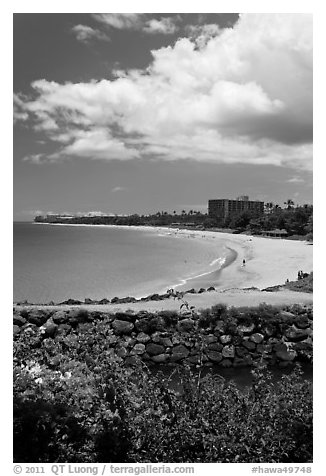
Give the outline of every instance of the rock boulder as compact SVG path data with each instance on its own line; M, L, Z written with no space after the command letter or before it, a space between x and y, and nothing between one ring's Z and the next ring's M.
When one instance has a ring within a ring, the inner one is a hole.
M264 339L264 335L259 333L255 333L250 336L250 340L256 344L260 344Z
M221 353L216 351L207 351L206 354L209 360L215 363L220 363L218 362L222 361L223 357Z
M130 334L132 331L134 327L133 323L127 321L115 319L112 323L112 326L115 332L120 335L121 334Z
M189 351L183 344L173 347L171 357L171 361L173 361L173 362L181 360L189 356Z
M146 346L146 352L150 355L156 355L163 354L165 350L164 346L162 346L162 345L150 342Z
M144 344L140 343L136 343L138 344L135 344L130 353L130 355L140 355L144 354L146 349Z
M147 343L150 339L150 336L147 334L143 332L141 332L136 336L136 340L141 343L143 344Z
M288 350L281 350L276 352L276 356L279 360L284 361L293 361L297 355L296 351L291 349L286 349Z
M233 345L227 345L223 347L222 352L222 356L225 358L234 358L235 353L235 349Z
M56 333L58 327L57 324L55 324L51 318L49 319L48 319L42 327L43 327L45 336L48 337L54 337L54 336Z
M14 314L13 317L13 324L20 327L23 326L27 322L25 318L18 314Z
M55 324L62 324L67 322L68 321L68 317L66 313L63 311L61 310L56 312L52 315L52 319Z
M168 361L169 357L167 354L163 353L161 354L153 355L151 358L152 361L156 363L164 363Z
M288 340L294 342L302 341L306 339L311 333L309 328L307 329L299 329L293 325L288 329L285 331L285 335L287 339Z
M194 321L191 319L184 319L180 321L179 321L177 325L177 330L181 332L188 332L193 330L194 328Z
M243 333L241 334L247 335L251 334L254 330L255 328L255 324L253 323L245 325L239 325L238 328L238 332Z
M225 334L227 335L221 335L220 338L220 342L223 344L228 344L232 342L232 337L233 336Z

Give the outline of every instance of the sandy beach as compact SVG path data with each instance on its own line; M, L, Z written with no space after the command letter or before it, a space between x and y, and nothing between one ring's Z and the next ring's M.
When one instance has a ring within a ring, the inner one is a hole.
M214 249L215 240L223 238L224 245L232 254L232 262L223 268L221 283L218 290L223 290L231 288L241 288L256 287L260 289L275 285L284 284L287 279L296 281L298 270L310 273L313 269L313 246L305 241L283 239L209 231L181 229L162 227L110 225L59 224L47 224L51 226L87 227L118 228L133 231L137 230L150 231L162 235L174 236L175 238L199 240L208 244ZM195 287L208 287L212 285L209 271L203 275L185 280L183 285L171 283L171 287L175 287L179 290L185 290ZM212 262L212 274L215 266ZM242 265L244 258L246 262L245 266Z
M205 231L164 228L155 228L156 233L172 235L176 238L201 240L214 246L214 240L222 237L225 242L225 246L231 250L233 261L222 269L220 284L215 291L206 292L201 294L186 294L185 298L189 304L198 308L207 308L222 302L229 306L244 306L257 305L261 303L274 304L312 304L312 294L284 290L279 292L272 292L261 291L266 287L283 284L287 279L295 281L299 270L309 273L313 268L313 246L304 241L266 238L262 237ZM95 305L87 305L87 309L100 309L113 312L126 309L155 311L165 309L177 309L181 306L179 301L171 298L166 300L121 304ZM202 287L206 288L210 286L210 273L206 273L201 276L186 281L183 285L178 285L175 289L182 291L192 288L198 289ZM136 227L140 229L147 229L150 227ZM245 259L245 266L242 265ZM61 306L66 308L70 306Z
M209 243L213 246L216 239L223 239L226 248L234 252L232 261L223 268L221 283L218 287L218 291L255 287L261 290L267 287L282 284L287 280L296 280L298 271L301 270L308 273L313 270L313 246L305 241L291 240L276 238L268 238L257 236L206 231L164 228L154 228L159 233L169 234L179 237L201 240ZM175 289L184 291L191 288L206 287L213 285L210 281L210 272L188 280L182 286L178 285ZM142 229L154 229L150 227L136 227ZM246 261L243 267L243 260Z

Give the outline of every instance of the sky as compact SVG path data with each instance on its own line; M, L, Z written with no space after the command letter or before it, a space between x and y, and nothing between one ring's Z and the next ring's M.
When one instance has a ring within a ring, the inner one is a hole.
M14 220L26 221L41 213L72 213L96 211L104 213L148 213L160 211L207 210L207 200L214 198L235 198L240 195L281 204L291 197L297 204L312 203L312 139L313 135L312 66L312 15L296 13L201 14L149 13L120 14L116 13L64 14L14 13L13 32L14 147L13 153Z

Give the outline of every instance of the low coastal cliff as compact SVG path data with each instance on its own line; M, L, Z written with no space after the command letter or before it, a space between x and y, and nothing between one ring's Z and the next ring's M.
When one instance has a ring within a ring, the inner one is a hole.
M312 306L272 306L262 305L254 308L227 308L223 305L217 305L210 309L197 312L189 309L185 312L165 311L154 313L143 311L136 313L132 311L112 313L88 310L83 308L66 310L46 309L14 309L13 324L14 337L17 341L29 338L34 347L45 348L49 340L57 341L78 339L79 335L88 336L90 343L101 340L102 352L116 356L127 365L137 365L139 359L149 365L161 364L174 365L180 364L197 365L201 362L206 366L219 365L226 367L235 367L250 366L262 360L270 365L287 366L296 361L312 362L313 317ZM53 356L53 366L59 365L55 356Z

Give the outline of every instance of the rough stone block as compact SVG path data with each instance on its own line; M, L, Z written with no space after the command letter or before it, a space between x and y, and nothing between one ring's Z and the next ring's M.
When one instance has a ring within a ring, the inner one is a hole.
M181 332L188 332L193 330L194 328L194 321L191 319L184 319L180 321L179 321L177 325L177 330Z
M277 351L276 353L276 357L282 361L293 361L297 355L296 351L291 349L287 349L289 350L284 351L286 350Z
M305 329L300 329L296 328L293 324L293 326L285 331L285 335L287 339L288 340L294 342L302 341L306 339L311 333L309 328Z
M224 358L234 358L235 353L235 349L233 345L226 345L222 350L222 354Z
M146 352L150 355L156 355L163 354L165 350L164 346L154 343L151 342L146 345Z
M53 322L51 318L46 321L46 322L43 326L45 336L50 337L54 337L54 336L56 333L58 326Z
M225 332L226 326L225 322L223 320L219 320L215 322L214 333L221 334L223 334Z
M217 337L215 335L211 334L207 335L204 338L205 343L208 345L212 343L213 343L217 342Z
M230 335L221 335L220 338L220 342L223 344L228 344L232 342L232 336Z
M151 358L152 361L156 363L164 363L168 361L169 359L169 355L162 353L163 354L153 355Z
M14 314L13 317L13 324L20 327L26 324L27 320L25 318L18 314Z
M251 335L249 339L253 342L257 344L260 344L264 339L264 335L260 333L255 333Z
M198 355L192 355L188 357L185 359L185 363L186 362L191 365L198 365L200 362L200 356Z
M218 352L222 350L223 346L221 343L217 342L213 343L212 343L207 346L208 350L212 351L216 351Z
M66 313L63 311L61 310L56 312L52 315L52 319L55 324L62 324L67 322L68 321L68 317Z
M172 347L173 344L172 343L171 339L167 337L161 337L160 342L160 344L166 347Z
M222 361L223 357L221 353L216 351L210 351L206 353L206 354L209 360L210 360L215 363L218 363Z
M116 312L115 315L115 320L125 321L134 323L136 319L136 315L134 313L128 312Z
M255 324L253 323L246 325L239 325L238 328L238 332L240 332L245 335L248 335L252 333L253 332L255 328Z
M40 326L46 322L49 316L50 315L40 310L32 310L32 311L28 313L28 319L27 317L28 322L29 322L38 326Z
M256 346L257 345L253 342L248 340L244 340L242 343L242 346L246 348L247 350L251 351L255 350Z
M144 344L140 343L136 343L132 349L131 348L130 355L140 355L144 354L146 349Z
M150 336L147 334L143 332L141 332L136 336L136 340L141 343L144 344L148 342L149 340L150 342Z
M128 353L128 349L127 351L126 347L118 347L120 348L116 348L115 352L119 357L123 358L127 357Z
M176 361L181 360L189 356L189 351L183 344L173 347L171 357L171 361Z
M112 326L114 330L117 334L130 334L132 331L134 327L133 323L116 319L112 322Z

